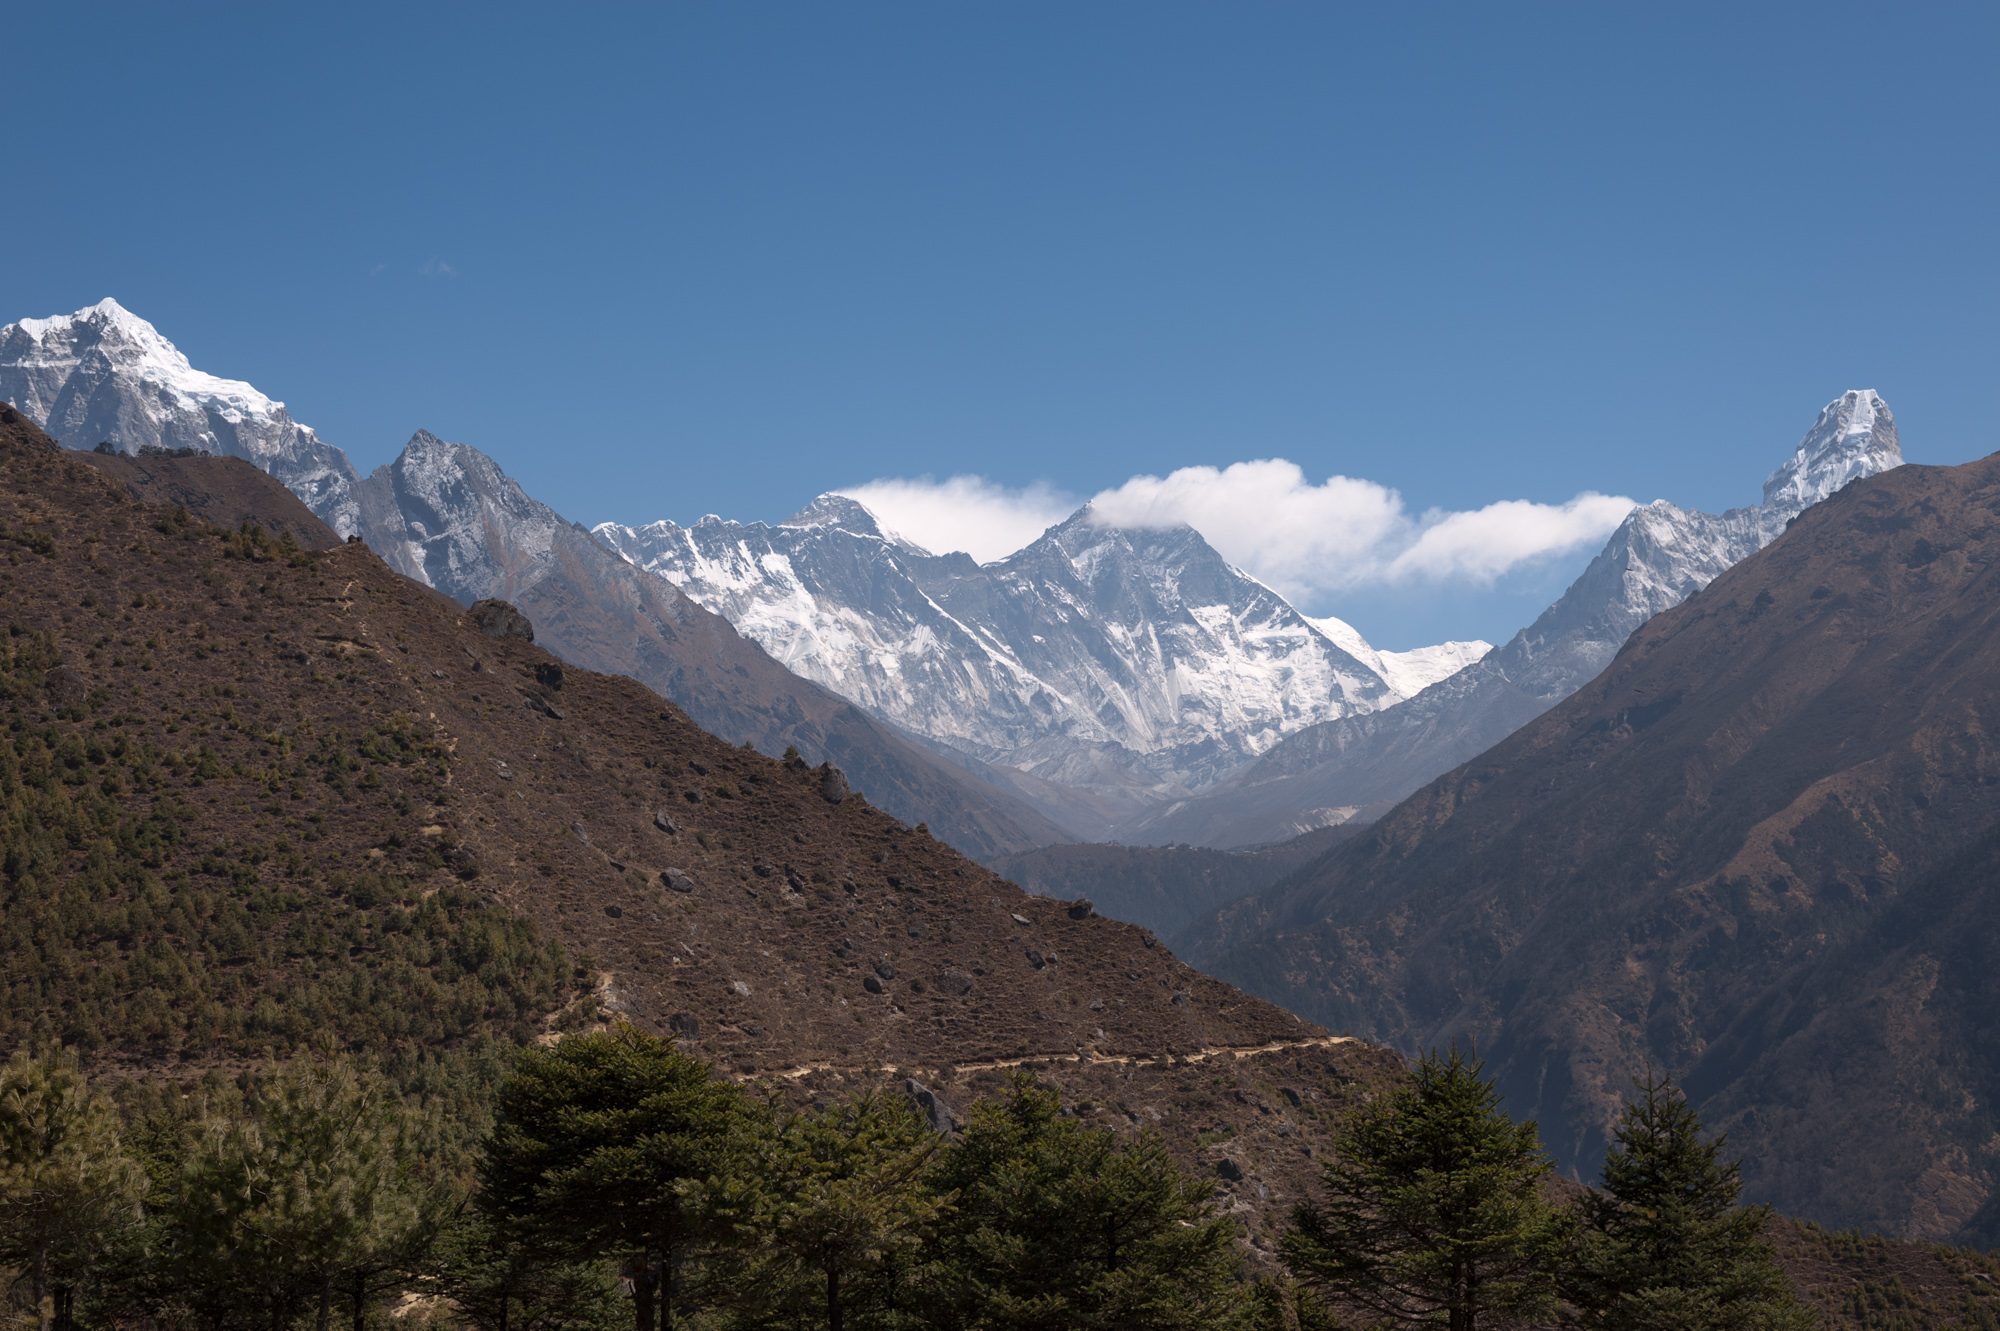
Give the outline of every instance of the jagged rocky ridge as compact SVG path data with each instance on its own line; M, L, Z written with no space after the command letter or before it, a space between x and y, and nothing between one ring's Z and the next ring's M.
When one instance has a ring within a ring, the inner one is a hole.
M1898 466L1902 460L1893 414L1873 390L1850 390L1828 404L1791 456L1765 481L1762 503L1714 515L1658 501L1634 509L1572 586L1535 621L1498 649L1391 710L1340 718L1292 734L1213 791L1155 812L1127 831L1126 839L1143 843L1242 846L1275 842L1311 828L1356 817L1374 817L1433 778L1492 746L1581 687L1603 670L1634 630L1776 538L1802 511L1854 480Z
M629 674L683 705L699 723L723 737L776 754L792 746L814 761L833 760L881 807L913 823L922 821L971 854L989 856L1075 838L972 759L943 759L852 704L790 673L727 624L661 580L641 573L525 491L479 450L419 430L396 461L361 478L343 453L291 419L282 405L247 384L201 373L150 324L109 299L70 316L23 320L0 329L0 399L12 401L66 446L89 449L102 443L128 455L143 449L190 449L245 459L278 479L341 536L359 536L394 568L464 603L492 596L515 601L532 617L541 643L579 665Z

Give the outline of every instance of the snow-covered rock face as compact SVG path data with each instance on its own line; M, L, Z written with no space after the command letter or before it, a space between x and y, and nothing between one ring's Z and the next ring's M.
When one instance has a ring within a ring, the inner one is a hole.
M1849 390L1826 406L1792 457L1768 478L1763 489L1765 508L1787 510L1793 515L1824 499L1851 481L1901 465L1902 458L1893 416L1881 397L1871 389Z
M149 323L108 299L69 315L19 321L0 329L0 396L24 410L54 437L70 447L89 448L105 442L128 454L145 447L184 448L245 458L277 477L344 536L357 530L351 491L356 478L344 455L288 416L284 406L248 384L203 373Z
M1480 640L1452 641L1400 652L1379 650L1370 645L1354 627L1339 618L1323 617L1306 621L1331 641L1375 670L1400 698L1408 698L1480 660L1493 649L1493 644Z
M693 525L600 526L597 535L636 563L673 581L796 671L929 738L1053 778L1120 765L1106 750L1123 751L1162 788L1200 784L1307 724L1395 704L1404 696L1371 648L1336 642L1263 585L1230 566L1192 529L1121 530L1078 513L1011 557L982 567L963 554L936 556L885 532L867 509L850 499L828 494L782 524L740 524L707 517ZM1397 673L1437 671L1443 662L1397 660Z

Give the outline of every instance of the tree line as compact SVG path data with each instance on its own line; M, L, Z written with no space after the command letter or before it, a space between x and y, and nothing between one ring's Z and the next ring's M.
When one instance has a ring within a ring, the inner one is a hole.
M1338 1327L1572 1327L1595 1331L1788 1331L1813 1325L1759 1235L1765 1213L1738 1205L1738 1174L1674 1086L1649 1077L1623 1112L1598 1192L1560 1198L1532 1125L1509 1121L1477 1063L1453 1053L1424 1058L1406 1084L1365 1104L1333 1130L1318 1193L1291 1216L1275 1264L1252 1261L1237 1222L1218 1208L1212 1182L1181 1167L1156 1135L1111 1133L1065 1112L1057 1095L1024 1075L942 1136L904 1095L880 1091L795 1110L764 1101L663 1040L624 1025L521 1051L505 1064L391 1080L345 1057L303 1060L187 1089L127 1083L117 1096L88 1080L72 1052L17 1053L0 1071L0 1276L17 1321L51 1331L123 1325L199 1331L460 1327L504 1331L826 1328L830 1331L1193 1331L1318 1331Z

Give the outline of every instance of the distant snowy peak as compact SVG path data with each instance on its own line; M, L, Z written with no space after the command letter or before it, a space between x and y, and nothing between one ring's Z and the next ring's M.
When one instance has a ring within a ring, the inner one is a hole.
M195 369L185 355L150 324L109 297L70 315L39 319L24 319L0 331L0 342L11 342L16 333L34 350L8 348L8 362L69 372L95 360L171 396L210 407L232 420L281 413L285 407L245 382L220 378Z
M151 324L108 298L69 315L24 319L0 329L0 396L17 404L63 444L82 449L105 443L127 453L146 447L186 448L244 458L275 475L343 535L357 530L352 488L356 478L344 455L288 416L284 406L247 383L201 372Z
M1475 664L1494 649L1494 644L1476 639L1451 641L1402 651L1383 651L1378 654L1381 672L1393 688L1405 697L1411 697Z
M836 493L824 493L778 525L804 528L835 527L860 535L884 536L885 532L873 512L856 500Z
M1482 640L1452 641L1398 652L1374 649L1352 625L1335 617L1318 617L1306 621L1338 647L1374 669L1399 698L1406 699L1474 664L1494 649L1492 644Z
M710 521L598 527L597 536L632 562L667 578L795 671L933 741L1044 775L1115 768L1143 786L1175 789L1203 781L1314 721L1390 706L1402 696L1380 675L1373 651L1351 652L1314 629L1276 593L1230 565L1190 527L1118 529L1082 509L1006 559L979 566L966 554L933 555L887 532L862 504L828 494L779 525Z
M1849 390L1828 404L1789 460L1766 480L1763 493L1765 506L1797 512L1828 497L1851 481L1899 466L1903 461L1893 415L1880 395L1869 389Z

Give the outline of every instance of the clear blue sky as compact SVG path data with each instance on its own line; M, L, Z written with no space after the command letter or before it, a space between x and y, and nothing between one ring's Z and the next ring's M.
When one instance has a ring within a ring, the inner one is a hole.
M1273 455L1398 487L1414 510L1600 491L1719 507L1746 501L1826 399L1847 386L1878 387L1896 410L1912 460L1957 461L1999 448L2000 8L1993 5L875 4L232 6L190 4L16 6L9 14L0 321L117 296L214 372L251 380L370 467L420 426L477 444L572 518L780 517L819 490L875 476L962 472L1089 493L1136 473ZM1364 592L1336 609L1388 646L1462 632L1504 637L1575 570L1574 560L1486 591Z

